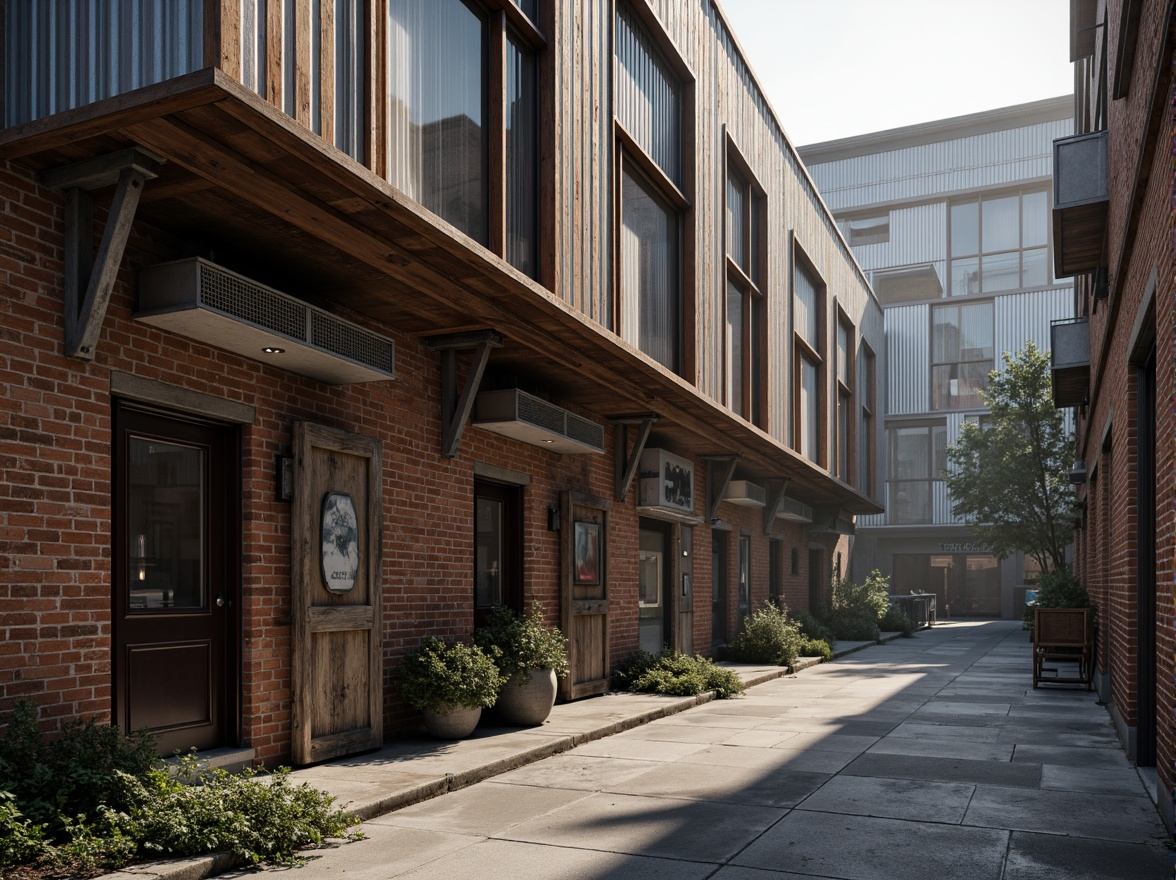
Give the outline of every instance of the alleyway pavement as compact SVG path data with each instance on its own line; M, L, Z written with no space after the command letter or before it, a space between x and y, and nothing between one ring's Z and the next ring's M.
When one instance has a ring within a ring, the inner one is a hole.
M551 722L531 732L492 731L468 744L397 743L373 755L300 771L296 774L361 806L367 839L310 854L297 878L496 880L663 878L677 880L782 880L790 877L877 880L1141 880L1174 876L1164 828L1139 776L1123 756L1104 708L1085 689L1032 687L1029 638L1017 622L952 622L791 675L758 683L743 699L709 702L636 726L668 698L625 700L604 697L558 707ZM567 749L567 741L592 713L612 713L616 733Z

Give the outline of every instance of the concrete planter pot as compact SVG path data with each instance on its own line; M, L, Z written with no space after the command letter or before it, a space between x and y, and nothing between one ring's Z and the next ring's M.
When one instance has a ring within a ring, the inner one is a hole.
M557 678L555 672L549 669L533 669L525 672L516 673L501 689L495 707L502 723L512 726L535 726L543 723L552 711L557 691Z
M441 711L422 710L425 726L429 734L436 738L453 740L467 737L474 731L481 717L482 707L469 707L446 704Z

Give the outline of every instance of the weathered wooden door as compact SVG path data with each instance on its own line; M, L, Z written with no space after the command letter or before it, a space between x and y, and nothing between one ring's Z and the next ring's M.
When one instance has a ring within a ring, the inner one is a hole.
M572 699L606 692L611 670L609 660L608 529L609 500L569 491L563 493L561 508L561 625L568 642L570 673L561 682L561 698Z
M382 743L381 588L381 447L376 439L307 423L294 424L295 477L292 532L293 706L293 761L308 764L379 747Z

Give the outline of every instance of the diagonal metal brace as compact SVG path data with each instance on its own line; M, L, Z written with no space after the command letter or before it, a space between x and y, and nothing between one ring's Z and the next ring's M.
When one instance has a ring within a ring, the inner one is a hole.
M93 360L97 342L145 181L156 177L164 160L142 149L133 148L43 172L39 179L45 186L65 192L65 207L64 348L66 356L85 361ZM92 263L93 214L91 190L112 185L116 187L97 257Z
M615 500L623 502L634 477L643 451L648 440L653 423L659 420L660 416L652 413L632 416L623 416L610 419L614 425L615 491ZM631 424L637 426L637 432L632 451L627 454L628 446L628 428Z
M775 522L776 515L785 496L786 491L790 483L790 479L784 477L783 479L769 480L767 488L768 492L767 504L764 509L763 516L763 531L765 535L770 535Z
M723 497L732 478L741 456L736 454L703 457L707 464L707 520L712 522L716 519L718 506Z
M477 332L435 337L426 340L427 347L441 352L441 384L442 434L441 449L442 455L449 458L456 458L465 426L472 410L474 400L492 349L504 345L504 336L494 331L486 330ZM473 349L473 357L465 384L459 396L457 392L457 350Z

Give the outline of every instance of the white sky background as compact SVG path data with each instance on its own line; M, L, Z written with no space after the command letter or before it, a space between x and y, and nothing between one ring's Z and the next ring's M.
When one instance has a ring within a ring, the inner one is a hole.
M1073 93L1073 66L1069 59L1069 0L719 0L755 73L792 142L798 146L1008 106Z

